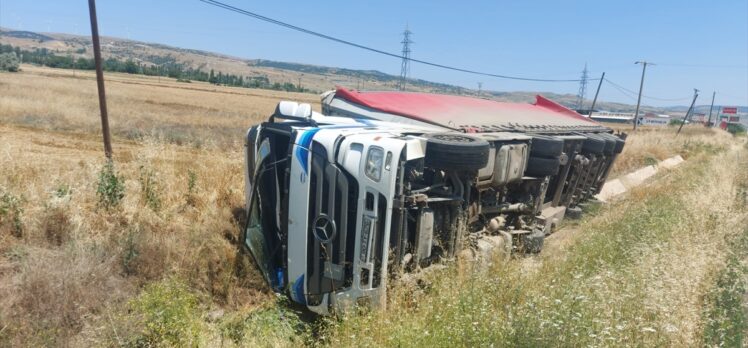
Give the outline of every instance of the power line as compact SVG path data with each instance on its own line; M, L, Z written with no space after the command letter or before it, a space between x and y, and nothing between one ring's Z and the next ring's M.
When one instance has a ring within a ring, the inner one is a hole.
M525 81L542 82L580 82L580 79L548 79L530 78L491 73L446 65L412 58L385 51L345 40L300 27L239 8L214 0L198 0L204 3L237 13L263 21L303 33L346 45L399 59L405 59L409 61L443 69L484 76L506 79Z
M623 88L623 87L616 84L611 83L609 80L605 79L605 81L610 83L612 87L613 87L623 94L625 96L633 100L634 101L636 101L636 96L635 98L636 93L635 92L633 97L630 93L630 90Z
M661 63L657 65L675 67L680 67L703 68L716 68L737 69L748 69L748 65L720 65L698 64L686 64L666 63Z
M624 93L628 92L629 93L633 95L637 95L637 92L626 88L620 85L615 83L609 79L605 78L605 81L620 91ZM645 95L642 95L643 99L644 98L661 101L677 101L688 100L692 98L690 97L678 98L663 98L653 97Z

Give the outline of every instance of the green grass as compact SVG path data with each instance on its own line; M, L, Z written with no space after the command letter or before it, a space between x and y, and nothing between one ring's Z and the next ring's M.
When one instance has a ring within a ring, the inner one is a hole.
M748 278L748 269L745 264L748 259L748 229L747 229L732 241L729 256L725 268L719 273L715 284L708 294L704 317L704 345L716 347L742 347L745 343L745 334L748 330L748 320L743 302L747 289L746 278Z

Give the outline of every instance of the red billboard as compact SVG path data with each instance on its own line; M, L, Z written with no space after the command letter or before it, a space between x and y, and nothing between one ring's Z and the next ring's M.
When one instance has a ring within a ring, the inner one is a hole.
M723 107L722 109L722 113L727 114L737 114L737 107Z

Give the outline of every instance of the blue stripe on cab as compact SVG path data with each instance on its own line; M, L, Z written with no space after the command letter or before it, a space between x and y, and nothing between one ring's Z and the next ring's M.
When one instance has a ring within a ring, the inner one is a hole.
M308 158L309 148L312 142L314 135L321 129L317 128L313 128L305 131L301 134L300 140L295 153L297 159L300 163L305 173L308 174Z

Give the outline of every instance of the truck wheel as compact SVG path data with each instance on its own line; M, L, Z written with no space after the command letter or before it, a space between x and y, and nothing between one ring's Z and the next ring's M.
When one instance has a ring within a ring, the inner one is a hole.
M530 254L536 254L541 252L543 248L545 235L544 231L540 229L535 229L530 233L521 235L520 239L521 239L520 247L522 252Z
M432 168L442 170L468 170L470 171L482 169L487 165L490 146L488 142L479 138L458 133L438 133L436 134L425 134L424 136L427 140L426 152L424 161L426 166Z
M560 159L557 157L553 158L529 157L528 162L527 168L524 175L535 177L542 177L556 175L558 172L560 165Z
M586 137L582 147L583 152L590 153L594 153L598 154L603 152L605 148L605 140L594 134L584 134Z
M605 146L603 151L606 155L610 155L614 154L614 151L616 146L616 142L614 138L608 134L604 133L603 134L599 134L597 135L605 141Z
M621 153L625 144L625 140L624 140L617 136L609 133L605 133L604 135L608 138L613 140L615 141L615 145L613 151L613 153L617 154Z
M564 140L548 136L540 135L533 136L530 151L530 156L543 157L547 158L560 156L563 150Z

